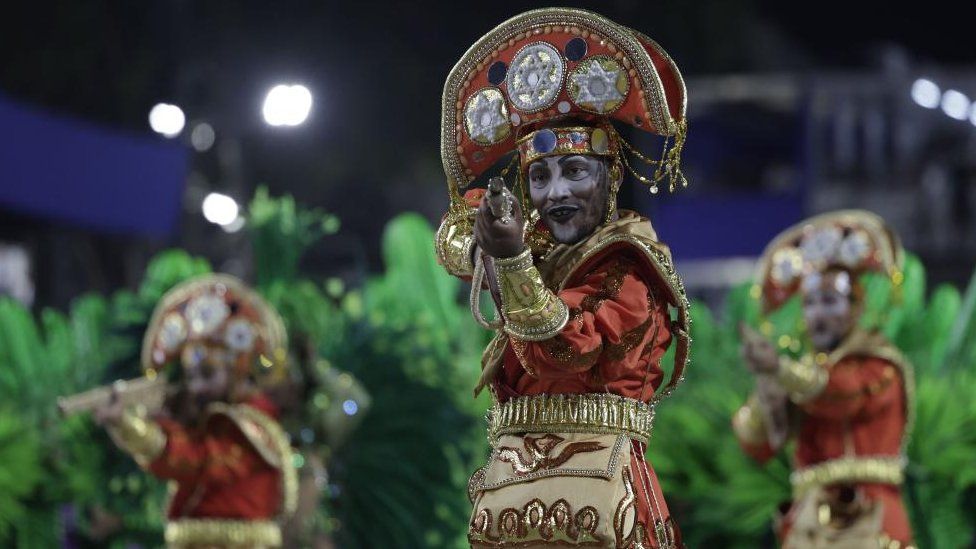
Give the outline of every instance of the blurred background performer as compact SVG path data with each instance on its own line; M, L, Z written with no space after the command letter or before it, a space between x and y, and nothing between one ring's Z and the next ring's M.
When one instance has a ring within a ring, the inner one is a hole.
M901 280L902 249L898 239L877 215L854 210L819 215L784 231L766 248L757 275L764 312L775 310L798 292L802 297L803 316L811 351L795 359L778 355L775 347L759 334L743 326L743 357L757 379L757 391L732 419L735 433L746 452L761 462L770 458L791 435L797 440L791 481L795 500L777 526L784 548L900 548L912 546L912 534L900 492L905 466L905 446L911 418L912 372L910 364L879 331L859 326L865 290L858 276L873 271L889 277L896 288Z
M523 13L501 24L473 45L449 74L443 96L442 151L452 202L435 238L439 261L451 274L480 281L483 263L503 326L485 352L480 388L490 386L494 403L489 413L489 436L494 450L488 464L473 475L468 490L474 506L467 538L474 547L606 546L623 547L679 547L683 545L654 473L644 457L657 402L680 382L688 350L686 297L666 246L659 242L649 220L633 212L616 210L616 196L627 169L655 194L661 181L672 187L686 185L678 165L685 135L685 88L679 70L660 46L644 35L592 13L571 9L543 9ZM623 141L614 123L665 136L664 152L656 161ZM492 181L490 199L480 190L459 193L476 179L501 174L515 193ZM675 347L673 373L667 381L660 360L671 345ZM648 178L630 165L636 160L652 167ZM476 296L471 309L480 319Z
M165 538L168 547L274 547L282 545L281 521L288 519L296 507L297 481L289 442L277 421L278 407L258 388L265 382L284 375L287 343L282 321L268 303L238 280L224 275L205 275L187 281L165 294L154 312L143 343L142 363L148 377L171 374L174 390L161 410L154 412L141 407L125 407L118 397L96 410L96 419L107 428L114 441L151 474L173 482L175 489L168 506ZM168 367L175 362L178 372Z

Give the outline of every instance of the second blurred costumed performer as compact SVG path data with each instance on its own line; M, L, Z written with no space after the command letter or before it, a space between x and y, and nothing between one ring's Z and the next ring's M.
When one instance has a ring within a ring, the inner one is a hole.
M570 9L541 9L516 16L485 35L460 60L448 77L443 96L442 151L452 202L435 239L440 262L454 275L473 278L478 289L485 275L502 318L493 322L482 319L474 292L471 309L482 324L499 329L484 355L480 388L490 387L494 403L489 413L489 437L494 451L488 464L473 475L468 490L474 506L467 537L474 547L597 546L632 547L681 547L681 540L653 471L644 458L657 403L680 382L688 353L687 300L666 246L659 242L648 218L616 208L616 195L627 170L656 193L659 183L684 186L678 162L685 135L685 89L678 67L652 39L593 13ZM651 159L622 140L613 123L665 136L661 158ZM494 175L509 180L491 179L488 196L481 190L461 191L476 180ZM672 375L667 377L660 361L671 345L675 347ZM649 165L646 177L631 164Z
M286 332L276 312L258 295L231 276L207 275L187 281L167 293L155 310L144 340L142 360L147 376L170 376L175 389L156 413L141 406L124 406L120 399L96 411L96 418L107 427L114 441L151 474L173 482L174 491L168 506L165 539L169 547L273 547L282 545L281 524L294 512L297 498L297 480L289 441L277 421L278 408L261 390L263 384L283 381L287 356Z
M756 275L763 311L773 311L798 294L802 300L804 322L811 349L797 358L779 355L773 345L758 334L744 328L743 354L750 369L757 375L757 390L732 421L744 451L762 462L770 458L791 436L797 440L791 482L795 499L777 523L778 534L787 549L876 547L895 549L911 546L912 534L899 489L904 477L906 439L910 430L913 383L911 365L879 331L858 325L863 308L864 289L860 277L870 272L891 278L892 285L900 284L903 251L897 238L878 216L865 211L844 211L815 217L785 231L768 246Z

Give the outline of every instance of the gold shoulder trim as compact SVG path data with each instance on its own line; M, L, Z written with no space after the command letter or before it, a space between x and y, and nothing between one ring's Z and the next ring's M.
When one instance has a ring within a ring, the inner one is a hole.
M882 359L892 363L901 376L906 408L906 423L901 445L903 453L907 450L915 420L915 379L913 366L904 354L880 332L857 329L834 351L828 357L828 364L835 364L845 358L850 356L873 357Z

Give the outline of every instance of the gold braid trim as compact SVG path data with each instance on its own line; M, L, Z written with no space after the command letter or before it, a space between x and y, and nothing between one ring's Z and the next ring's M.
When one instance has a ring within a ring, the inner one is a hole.
M811 401L823 392L829 378L829 373L827 369L816 361L812 355L804 355L798 361L781 355L779 362L779 368L776 375L780 384L789 394L791 400L797 404L801 404Z
M545 394L517 397L502 403L495 403L487 414L489 440L496 444L501 435L527 432L540 433L568 433L622 434L632 439L647 443L652 431L655 412L654 406L637 400L606 393L590 394Z
M254 407L245 404L231 405L220 403L213 403L207 411L212 415L222 415L228 418L238 427L262 458L281 473L282 493L282 501L279 513L280 518L286 518L294 514L297 506L298 488L297 472L294 464L291 446L287 436L277 421Z
M546 287L539 272L534 265L531 250L527 248L520 254L512 258L495 259L494 264L501 295L502 313L505 319L505 331L516 338L528 341L540 341L548 339L560 332L569 320L569 309L562 300Z
M147 419L147 412L144 406L137 406L124 410L119 422L108 427L108 433L118 447L133 457L140 467L145 468L164 452L167 441L166 435L158 423Z
M585 311L595 314L603 303L607 300L615 299L618 295L626 275L634 266L630 261L623 259L613 264L608 270L605 277L599 289L596 293L584 297L580 304L580 308Z
M202 546L251 548L270 547L280 547L282 543L282 535L279 525L273 521L247 520L180 519L167 523L163 537L169 546Z
M800 497L810 490L821 486L840 483L876 483L900 485L904 479L904 468L907 460L901 456L878 456L876 457L846 457L830 460L795 471L791 474L790 479L793 488L794 498Z
M879 332L857 329L829 357L828 363L835 364L843 358L850 356L875 357L885 360L894 365L902 380L902 387L905 399L906 424L901 443L902 453L906 451L914 424L915 418L915 392L914 369L911 363L899 350Z

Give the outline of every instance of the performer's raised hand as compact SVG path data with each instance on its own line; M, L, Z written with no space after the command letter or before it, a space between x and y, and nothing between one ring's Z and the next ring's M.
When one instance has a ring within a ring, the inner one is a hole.
M779 363L779 357L773 344L761 334L744 324L740 324L739 330L742 341L740 351L748 369L755 374L772 374L777 370Z
M519 203L509 194L511 206L511 216L502 215L495 217L489 204L490 195L486 194L479 205L474 226L474 234L477 246L487 254L496 258L502 258L513 257L521 253L525 248L523 233L524 229L524 220Z

